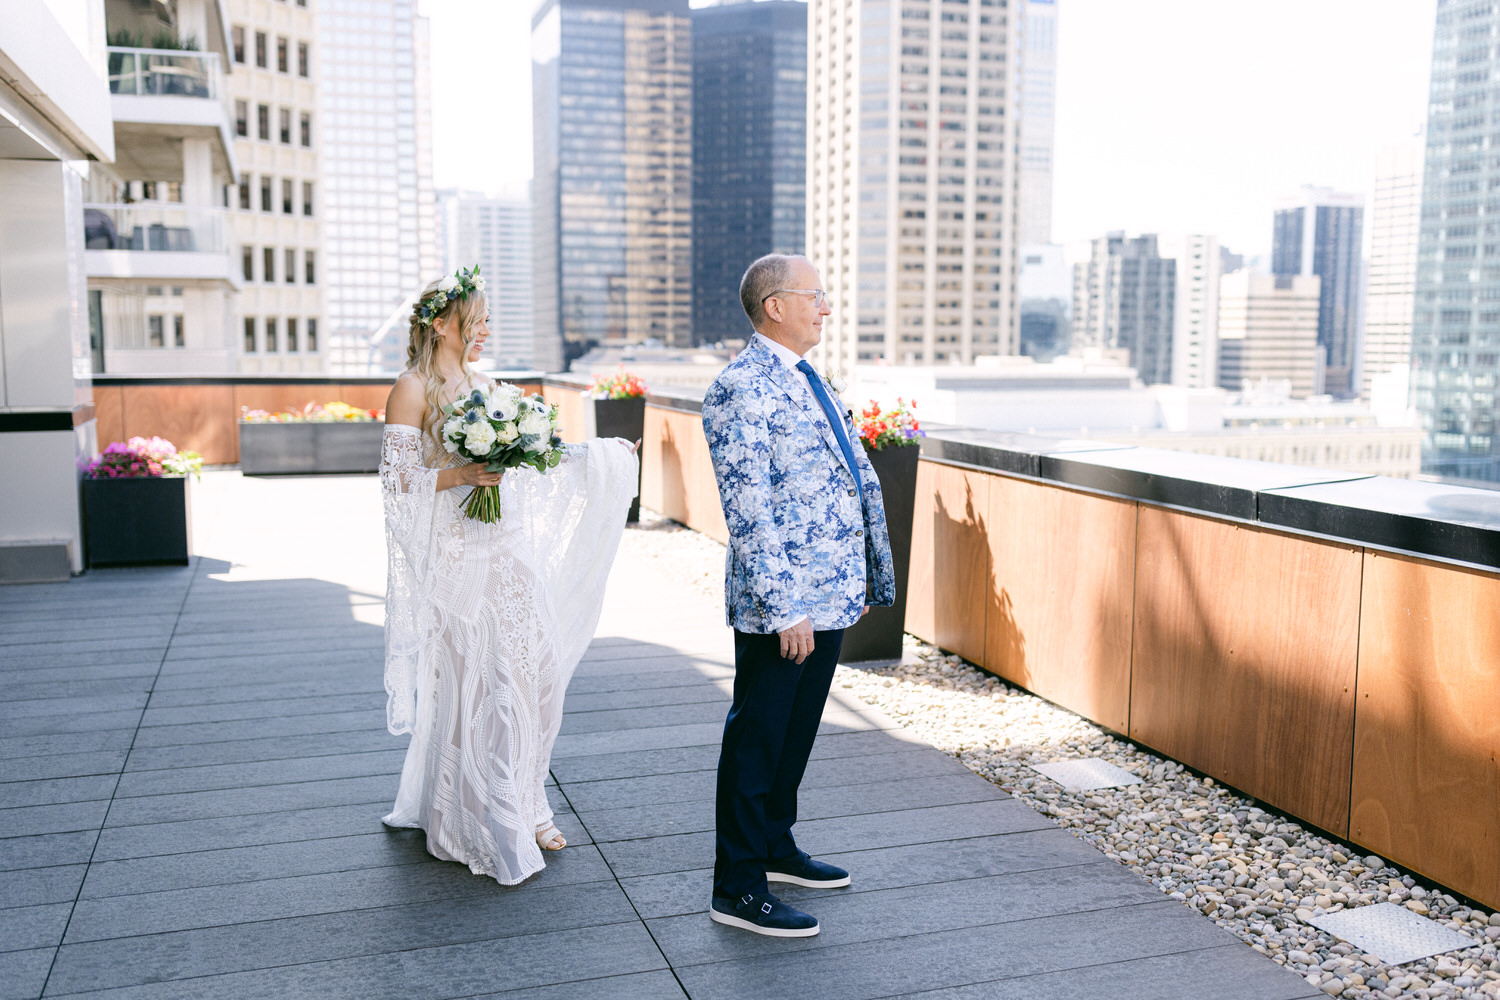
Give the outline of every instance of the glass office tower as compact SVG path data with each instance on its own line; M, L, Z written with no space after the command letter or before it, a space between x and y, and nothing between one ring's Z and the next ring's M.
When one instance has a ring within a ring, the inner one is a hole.
M1324 365L1321 390L1338 398L1352 398L1358 394L1358 367L1362 336L1362 249L1364 197L1307 186L1277 207L1274 216L1272 272L1280 276L1318 276L1321 280L1318 339Z
M708 343L747 336L750 328L737 294L739 283L747 264L765 253L803 253L805 235L807 5L801 0L763 0L696 9L693 13L693 342Z

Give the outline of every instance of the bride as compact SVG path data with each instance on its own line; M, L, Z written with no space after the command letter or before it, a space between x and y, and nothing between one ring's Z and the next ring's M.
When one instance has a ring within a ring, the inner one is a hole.
M394 806L385 824L426 830L428 851L509 885L520 882L544 867L542 851L563 848L544 787L568 681L597 624L606 579L637 484L635 448L615 438L568 446L564 462L544 475L524 467L497 474L448 454L438 437L442 406L491 382L471 369L489 335L483 283L475 268L428 284L412 309L407 370L397 380L388 399L380 470L388 549L385 682L388 694L388 727L393 734L412 734ZM494 525L467 518L461 507L473 487L500 485L502 518Z

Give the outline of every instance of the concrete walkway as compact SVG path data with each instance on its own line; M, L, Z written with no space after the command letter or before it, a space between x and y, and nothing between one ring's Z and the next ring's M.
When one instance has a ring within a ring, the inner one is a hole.
M0 589L0 998L103 997L449 998L506 995L540 998L1028 998L1293 1000L1322 994L933 748L915 742L863 704L831 700L803 789L799 842L853 872L850 890L785 889L784 897L821 917L824 933L813 939L769 940L711 924L706 914L712 847L713 770L727 698L730 641L713 600L672 574L650 529L628 532L598 635L574 681L553 765L555 805L571 846L529 883L509 889L426 855L420 833L386 831L378 821L393 797L405 740L384 733L380 624L384 550L373 478L253 480L214 472L195 487L195 564L186 568L93 572L66 585Z

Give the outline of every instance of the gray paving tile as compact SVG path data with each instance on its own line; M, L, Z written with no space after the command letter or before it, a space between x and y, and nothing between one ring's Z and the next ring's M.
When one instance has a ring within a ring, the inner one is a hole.
M129 772L120 777L116 795L121 798L195 791L242 789L258 786L376 775L387 776L399 774L405 753L400 747L358 753L295 758L234 764L223 764Z
M671 971L653 971L577 981L553 986L535 987L524 987L519 990L475 995L462 1000L499 1000L524 994L525 1000L579 1000L583 998L607 998L611 1000L686 1000L686 996Z
M92 734L107 730L123 730L128 732L134 730L141 717L140 709L113 711L39 714L34 716L9 718L4 724L4 729L14 737ZM67 746L67 741L59 741L58 746Z
M53 959L55 948L46 947L29 950L0 952L0 1000L30 1000L40 995Z
M0 838L0 872L14 871L23 869L88 863L98 835L96 830L83 830L64 833Z
M80 777L92 775L114 775L120 772L125 763L126 750L113 750L92 753L60 754L6 759L0 765L0 778L8 782L17 782Z
M1267 974L1266 960L1239 942L1214 947L1099 965L1089 965L1044 974L1009 978L959 987L908 994L911 1000L1073 1000L1083 996L1095 1000L1203 1000L1207 998L1232 998L1236 1000L1306 1000L1310 997L1325 998L1321 992L1308 994L1308 984L1290 971L1280 976Z
M90 753L129 750L134 736L134 721L128 726L67 734L35 735L0 739L0 760L10 761L20 758L78 753ZM133 719L138 721L140 713L135 713Z
M52 903L70 902L76 897L87 867L84 863L51 867L33 868L0 872L0 905L7 907L27 907Z
M230 721L276 718L280 719L354 712L376 706L383 710L386 700L383 690L378 696L372 691L353 694L345 694L283 701L271 698L159 708L154 703L147 709L142 721L142 728L166 727L208 722L216 723Z
M726 712L730 701L730 695L709 684L705 684L701 675L686 684L618 691L575 692L571 687L565 699L564 711L566 716L601 711L615 711L691 704L710 703L719 706L721 716Z
M409 736L392 736L382 726L376 729L362 729L343 732L281 737L268 737L193 744L134 748L124 769L128 772L167 769L188 766L204 766L307 759L344 754L393 749L405 750Z
M13 808L0 810L0 829L9 837L18 837L89 830L97 830L103 823L110 806L109 799Z
M394 799L395 775L387 774L192 792L156 794L115 800L110 812L110 827L259 814L276 809L306 809L369 802L387 794Z
M392 780L388 793L365 803L207 819L153 823L130 826L107 825L100 833L94 861L167 855L195 851L224 849L262 844L285 843L382 831L380 818L388 812L394 799L395 784Z
M601 733L615 738L636 729L706 723L722 733L725 718L729 705L728 701L713 701L626 708L615 710L598 710L566 714L563 719L559 738Z
M606 753L694 746L717 746L722 736L723 725L721 721L634 729L621 733L585 733L573 735L565 734L559 736L554 748L553 759Z
M258 674L264 670L270 677L279 672L300 671L305 675L309 669L309 657L295 653L273 654L226 654L164 661L161 666L162 677L188 685L193 678L208 684L227 675L232 677ZM319 650L316 659L317 669L372 669L379 674L383 660L382 652L371 647L354 650Z
M212 705L357 695L362 696L377 695L383 701L385 694L381 678L368 673L352 671L346 674L333 674L316 679L280 680L262 678L253 683L215 685L211 686L164 688L158 685L151 699L152 710Z
M0 651L0 677L8 681L22 678L29 683L61 683L73 681L119 678L142 678L147 684L158 673L159 659L148 659L96 662L85 665L75 663L62 666L39 667L25 661L7 661Z
M640 692L662 688L677 688L702 686L709 677L703 669L690 665L680 667L676 670L658 670L641 673L630 671L604 671L573 677L568 687L565 709L574 698L587 695ZM732 669L727 671L719 670L727 676L733 676Z
M417 903L372 910L348 911L62 945L58 952L48 989L62 994L291 965L499 939L514 935L572 930L634 920L634 914L618 886L601 887L599 883L509 891L471 876L472 882L487 890L482 896Z
M31 722L43 722L58 716L71 716L75 714L98 715L129 712L135 719L146 705L147 693L143 687L128 693L80 697L75 699L46 698L9 702L0 706L0 725L19 731L19 727ZM40 731L73 731L49 728Z
M148 726L142 727L136 735L136 745L143 747L178 746L189 744L226 742L248 739L357 731L361 732L382 731L385 726L386 713L383 701L378 708L327 714L278 715L238 721Z
M165 662L170 663L198 660L218 660L225 654L233 654L242 657L277 656L301 656L305 661L310 658L315 659L325 652L349 652L351 644L350 639L340 636L281 641L273 640L252 643L228 642L218 645L180 649L174 644L165 657ZM361 641L360 645L378 655L383 647L378 631Z
M4 824L5 810L22 806L51 805L107 799L112 795L118 779L117 774L106 773L92 775L24 780L6 780L0 783L0 830L9 830ZM10 769L6 768L3 773L7 779L11 778Z
M19 676L12 674L18 682L7 684L7 693L15 703L33 703L39 701L60 700L83 705L89 698L128 695L139 697L150 689L152 674L129 677L90 678L72 677L64 681L48 680L19 680Z
M42 948L55 949L60 942L72 908L72 902L59 902L50 904L16 907L0 907L0 951L9 951Z
M83 994L89 1000L201 1000L205 997L255 997L259 1000L369 1000L374 997L399 997L405 1000L447 1000L452 997L481 995L502 984L518 991L565 983L581 983L665 968L665 964L642 924L631 921L609 925L406 950L333 961L263 968L248 972L212 975ZM571 996L597 996L585 989ZM63 996L53 986L48 996Z

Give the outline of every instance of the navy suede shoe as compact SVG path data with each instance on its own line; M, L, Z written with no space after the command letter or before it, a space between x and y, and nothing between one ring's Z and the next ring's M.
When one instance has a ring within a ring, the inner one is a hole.
M783 937L808 937L818 935L820 928L817 919L780 901L773 895L746 894L738 899L715 895L711 899L710 917L713 921L768 936Z
M849 886L851 877L848 872L835 866L812 859L804 852L791 859L774 859L767 864L766 875L768 882L780 882L815 888L835 888Z

